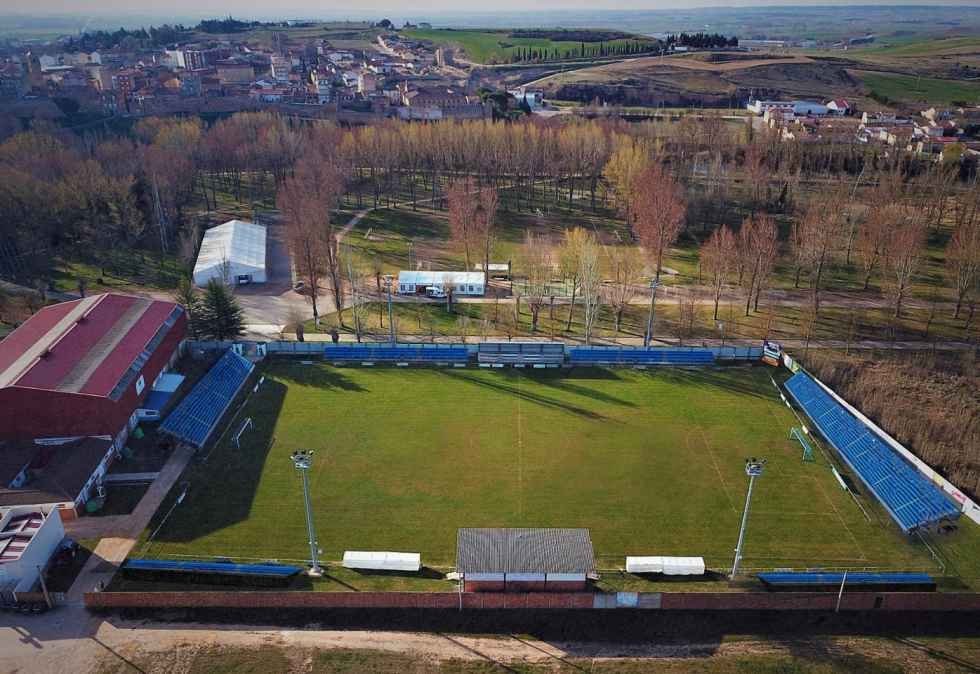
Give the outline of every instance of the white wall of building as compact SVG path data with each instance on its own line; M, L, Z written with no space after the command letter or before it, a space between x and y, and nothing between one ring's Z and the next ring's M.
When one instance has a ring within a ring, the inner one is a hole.
M17 582L14 592L26 592L31 590L39 577L39 568L43 569L66 535L58 510L53 510L46 514L43 524L37 529L28 545L18 559L0 563L0 586L12 580ZM17 507L7 511L0 520L0 532L4 529L10 520L21 515L38 511L33 507Z

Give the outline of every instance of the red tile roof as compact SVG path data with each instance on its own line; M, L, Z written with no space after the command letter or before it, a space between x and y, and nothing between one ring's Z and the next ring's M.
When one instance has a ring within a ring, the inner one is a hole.
M13 386L86 394L104 397L109 394L176 308L174 303L114 294L101 294L44 308L0 342L0 387Z

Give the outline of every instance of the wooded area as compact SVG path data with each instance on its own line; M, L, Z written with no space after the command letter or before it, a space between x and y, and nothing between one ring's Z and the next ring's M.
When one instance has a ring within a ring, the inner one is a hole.
M742 292L745 315L758 311L776 272L791 267L796 287L807 284L812 314L819 315L829 272L861 274L865 284L879 283L893 316L900 319L919 282L932 288L934 307L947 302L967 335L974 320L980 280L980 199L974 166L965 161L938 164L868 146L839 142L790 142L714 116L688 116L675 123L532 119L518 122L385 123L355 128L304 122L267 113L245 113L206 126L198 119L147 118L125 136L79 136L42 125L0 144L0 276L44 287L54 259L83 259L104 268L122 257L176 259L189 269L205 227L219 220L228 198L242 209L279 207L300 274L315 289L324 281L336 305L343 305L346 274L335 231L353 209L390 207L447 209L452 226L444 246L461 252L465 265L489 263L500 221L515 213L568 213L563 229L575 229L584 213L616 208L627 235L613 244L640 248L643 264L610 251L610 241L594 229L599 249L597 275L612 283L594 300L620 308L662 272L665 252L680 241L698 246L697 283L709 286L717 304L723 290ZM561 263L560 238L537 234L526 239L522 257L570 280L577 300L591 302L578 276ZM939 259L944 272L924 274L926 263ZM530 276L531 262L516 275ZM538 301L532 288L524 297Z

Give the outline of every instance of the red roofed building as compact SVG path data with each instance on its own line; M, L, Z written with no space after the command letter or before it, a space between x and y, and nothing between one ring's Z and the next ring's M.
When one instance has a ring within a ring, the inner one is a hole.
M109 435L120 445L136 422L136 411L149 393L157 377L175 362L185 335L187 322L185 311L175 303L114 294L102 294L45 307L0 342L0 439L23 440Z

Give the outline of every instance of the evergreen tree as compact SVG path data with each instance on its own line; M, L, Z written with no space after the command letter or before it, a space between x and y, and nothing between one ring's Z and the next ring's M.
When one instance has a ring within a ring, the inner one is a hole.
M174 293L173 298L175 302L183 307L187 315L188 321L188 329L192 338L195 339L200 339L200 300L197 293L189 278L186 277L181 279Z
M244 333L243 314L242 310L234 296L228 287L216 279L211 279L206 288L198 310L200 331L202 338L220 341L236 338Z

